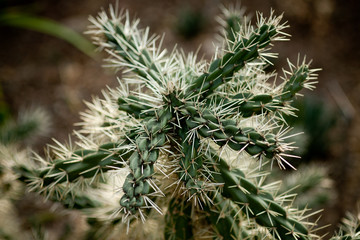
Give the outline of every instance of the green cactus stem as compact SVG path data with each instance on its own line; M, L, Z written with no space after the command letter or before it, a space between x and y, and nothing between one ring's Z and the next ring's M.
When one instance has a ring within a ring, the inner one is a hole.
M173 118L169 108L156 111L157 118L153 118L145 124L144 134L140 135L135 139L136 149L131 155L127 161L131 171L126 178L123 187L124 194L120 201L120 205L124 207L128 211L134 214L147 203L147 196L150 192L151 188L151 184L149 181L154 174L154 164L158 158L159 154L159 147L162 147L166 142L165 128L170 120Z
M228 198L238 205L242 206L240 209L250 218L254 218L258 224L269 229L269 230L276 239L309 239L309 230L303 223L291 217L287 210L281 206L281 203L277 203L274 198L270 193L247 180L244 173L238 169L231 170L225 160L221 159L217 155L212 153L209 157L214 161L215 167L219 169L220 174L214 174L214 180L220 183L224 183L223 192L223 196Z
M232 79L233 74L243 68L247 62L253 61L260 56L259 52L270 44L272 40L276 38L279 33L276 26L269 24L264 24L247 37L234 42L231 51L225 54L221 59L217 59L210 64L209 72L202 75L192 82L190 87L185 95L195 95L200 94L201 98L205 98L213 93L216 88L228 81Z
M216 194L213 199L214 204L212 208L208 208L208 207L204 209L208 216L207 217L209 221L213 226L215 228L215 232L218 238L229 239L238 239L239 237L242 239L248 239L249 233L245 229L241 228L239 219L235 217L237 214L237 210L233 203L229 200L223 198L220 194Z
M190 202L185 202L180 199L175 198L170 201L168 210L165 216L165 229L164 231L166 240L192 239L193 235L192 228L192 221L191 217L192 205Z
M250 127L239 128L236 121L232 119L222 119L218 116L214 114L209 110L205 108L201 112L193 106L189 105L185 107L185 112L188 113L189 119L187 119L186 124L190 129L196 129L200 136L211 139L220 146L228 145L231 148L236 151L244 150L251 155L261 157L262 155L271 159L285 150L277 139L275 135L270 133L268 134L261 133Z
M221 105L223 109L227 109L227 115L232 116L240 113L242 117L250 117L254 115L266 114L270 112L278 112L286 114L293 114L294 109L290 106L290 104L293 98L302 89L312 87L307 85L310 81L310 85L311 85L316 76L314 70L310 69L307 63L303 62L300 66L295 67L290 64L290 72L286 75L289 75L282 86L281 93L278 95L266 93L254 94L249 90L235 94L231 96L227 96L225 99L220 96L215 96L210 99L209 104L217 105Z

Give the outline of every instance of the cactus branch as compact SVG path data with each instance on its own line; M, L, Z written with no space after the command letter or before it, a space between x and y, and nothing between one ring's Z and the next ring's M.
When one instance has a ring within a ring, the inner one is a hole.
M187 112L189 117L186 121L187 127L191 129L197 129L198 134L203 137L212 139L217 145L222 146L226 145L236 151L245 151L251 155L260 158L264 157L277 160L280 166L284 167L283 163L284 159L280 158L281 154L287 150L291 150L290 146L282 144L278 136L271 133L262 133L251 127L239 128L237 122L231 119L222 119L209 110L205 108L200 111L195 107L190 105L186 105L183 112ZM285 163L292 167L286 160Z
M213 93L216 88L232 79L234 73L238 71L244 67L246 63L251 62L261 56L261 51L265 49L273 40L281 40L284 38L278 36L284 33L281 32L285 25L280 25L281 16L276 18L270 17L267 23L263 20L261 25L257 29L248 32L243 35L238 35L237 40L233 42L228 42L231 46L228 52L221 58L214 60L210 65L208 73L205 73L197 78L192 82L190 87L185 94L187 96L195 96L200 94L202 100Z
M159 38L157 35L149 36L149 28L143 29L138 29L139 20L131 21L128 12L119 12L110 5L110 17L104 11L96 19L91 17L90 21L94 24L87 33L93 34L94 43L102 48L106 49L113 59L111 60L112 66L119 68L127 67L131 71L135 73L145 81L148 86L163 86L166 81L163 79L164 75L163 62L167 60L167 58L165 58L166 50L160 52L162 40L158 46L156 46ZM105 37L105 41L101 38Z
M137 136L135 140L136 145L136 149L128 159L128 163L131 171L126 178L122 188L123 188L124 194L120 201L120 205L124 208L125 213L130 212L133 216L138 210L142 217L140 208L148 205L149 202L152 203L148 196L151 190L158 192L158 188L154 186L151 179L154 174L154 164L157 160L159 155L159 148L165 144L166 140L165 130L168 123L172 118L172 115L169 108L158 110L156 113L157 118L154 118L147 122L143 134Z
M285 208L281 206L281 203L277 203L271 194L258 187L245 178L245 174L238 169L231 170L225 161L217 156L211 153L214 163L218 165L214 167L219 169L220 174L214 176L215 181L224 183L223 194L224 196L230 198L235 203L241 206L242 211L250 218L254 218L258 224L265 227L278 239L310 239L308 228L301 222L291 217L291 215Z
M178 199L172 199L169 204L168 210L165 216L165 240L179 240L192 239L193 236L191 216L192 206L190 202L184 202Z

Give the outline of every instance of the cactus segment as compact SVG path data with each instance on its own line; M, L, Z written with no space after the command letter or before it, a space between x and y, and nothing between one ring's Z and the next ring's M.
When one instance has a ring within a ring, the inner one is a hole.
M115 167L120 168L124 167L123 159L126 159L129 154L128 150L122 150L118 143L108 143L107 144L101 145L97 151L84 149L75 151L72 155L72 158L65 160L60 159L54 160L54 164L44 170L40 171L35 175L42 179L42 183L44 187L54 183L59 184L66 182L73 182L81 177L84 178L92 178L102 172L105 172L114 168ZM128 145L125 141L122 145Z
M165 216L165 225L164 236L166 240L182 240L193 239L193 232L192 221L191 216L192 206L190 202L185 202L178 199L172 199L169 204L169 207Z
M103 26L105 31L105 36L107 39L110 49L114 49L117 56L121 57L121 60L125 62L127 66L130 65L135 73L149 81L155 80L156 82L161 83L159 75L158 76L159 71L153 59L149 56L153 55L149 53L146 48L140 50L141 46L137 45L139 44L130 33L126 32L124 25L116 25L110 22ZM134 31L139 31L136 29L136 25L134 25ZM149 68L144 71L144 67Z
M342 219L340 228L339 231L329 240L355 240L359 239L360 233L360 215L358 214L356 215L352 213L348 212L344 218Z
M182 150L182 156L179 164L181 169L179 173L179 178L185 183L186 189L190 192L190 196L202 191L202 181L198 179L198 173L199 169L201 169L203 164L202 159L198 154L200 143L199 138L195 136L191 139L187 139L188 128L185 127L179 130L179 135L181 139L182 145L181 144Z
M153 110L149 106L144 104L143 102L144 100L137 98L139 97L131 96L126 97L119 97L118 100L118 109L124 111L138 119L139 119L143 117L151 117L155 114Z
M159 155L159 148L163 146L166 142L165 131L168 122L173 118L169 108L157 110L155 115L157 116L146 123L144 127L144 133L136 137L135 141L136 149L128 159L128 164L130 171L123 185L123 190L124 194L120 200L120 204L125 210L133 215L137 213L140 208L145 206L147 196L152 190L157 191L157 189L151 189L149 182L154 174L154 165Z
M229 200L223 198L220 194L216 194L213 198L213 202L214 204L211 208L207 207L203 210L207 212L207 217L209 221L212 225L214 229L218 239L230 239L234 240L239 239L248 239L249 234L245 229L241 228L239 219L233 216L237 216L237 211L233 203Z
M186 96L200 94L203 99L212 94L216 88L232 79L234 73L238 71L245 66L246 63L254 60L259 57L259 51L269 45L272 39L278 34L277 29L274 25L266 24L257 29L247 38L243 38L239 41L233 42L233 47L232 52L228 52L221 60L217 59L211 64L210 63L209 73L205 73L193 81L192 86L187 90Z
M231 95L226 98L215 96L211 97L212 104L221 105L223 109L228 109L226 115L231 116L239 114L243 117L250 117L254 115L266 114L272 112L280 112L288 115L293 113L294 109L290 108L290 103L294 96L300 92L304 88L313 88L315 73L319 69L310 69L304 58L302 63L296 67L289 62L290 70L287 74L287 77L284 77L285 81L282 85L281 94L267 94L263 93L254 95L250 92L242 92Z
M285 83L283 87L281 97L280 95L279 100L283 102L288 101L290 101L301 89L306 88L312 89L314 88L313 84L317 82L313 80L316 79L316 74L314 73L320 69L310 69L308 64L304 63L306 59L304 59L300 66L299 64L299 60L298 59L298 63L296 68L293 64L289 63L291 73L287 75L291 75L290 76L285 82Z
M187 127L190 129L195 128L201 137L210 137L214 142L220 146L228 145L231 148L236 151L243 150L253 156L257 156L259 157L264 156L271 159L283 151L279 142L272 138L268 134L264 135L260 133L253 128L249 127L245 128L239 128L234 120L225 119L221 119L207 109L203 109L202 112L198 111L193 113L186 122ZM275 140L273 141L268 141L268 139ZM186 107L187 110L190 107Z
M258 224L267 228L274 235L276 239L309 239L309 232L305 226L300 222L291 217L287 212L287 210L278 203L276 201L271 194L266 193L263 189L257 187L245 178L243 173L239 169L233 170L229 170L229 167L224 160L220 158L215 154L211 154L207 157L212 159L215 165L214 167L219 170L220 174L214 174L214 180L220 183L224 183L223 191L222 195L230 199L235 203L239 205L241 210L250 218L254 218Z

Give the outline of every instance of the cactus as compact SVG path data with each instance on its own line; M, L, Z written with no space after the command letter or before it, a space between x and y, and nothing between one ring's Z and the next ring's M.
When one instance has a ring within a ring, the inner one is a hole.
M334 188L334 182L328 177L329 173L327 167L318 163L314 163L306 165L302 164L297 170L291 173L286 173L278 171L280 170L273 169L272 173L267 179L266 183L270 183L277 179L282 178L282 184L280 188L278 193L281 194L289 193L291 192L296 194L297 196L293 204L302 209L306 207L313 209L318 209L327 204L334 202L334 198L336 197L336 193L330 189Z
M18 115L18 119L15 121L9 117L0 123L0 144L6 145L10 144L14 144L24 142L31 140L33 141L37 136L45 136L49 132L50 126L50 118L44 109L37 107L39 108L32 108L21 111ZM1 115L6 114L5 110Z
M49 147L45 157L33 153L32 164L17 163L9 167L21 181L26 182L29 190L41 193L51 200L63 203L66 207L86 210L90 224L95 232L89 233L89 238L109 238L122 233L121 239L203 239L319 239L314 230L316 224L308 221L309 214L306 209L297 209L291 205L293 195L277 194L279 187L277 183L265 184L266 171L262 167L267 163L278 165L281 169L294 168L291 163L293 143L287 142L289 129L283 116L295 114L290 102L303 89L314 89L318 70L310 68L310 62L300 59L285 70L280 84L275 83L278 74L268 73L265 69L277 55L269 52L273 42L287 40L288 35L282 31L288 26L273 11L268 18L258 13L256 26L245 19L242 11L224 9L221 19L223 30L223 45L218 48L212 61L198 60L193 52L187 55L176 48L169 53L161 48L162 38L154 35L150 36L148 28L139 29L139 20L131 20L127 11L119 11L111 6L108 14L103 11L96 18L90 17L91 24L88 33L92 35L95 44L110 55L107 66L123 71L118 88L103 90L103 99L95 97L92 103L87 103L88 110L81 114L83 121L80 130L74 132L78 140L64 144L58 143ZM251 164L258 161L256 168Z
M357 215L352 214L348 212L344 218L343 219L341 224L340 229L336 235L329 239L332 240L344 240L359 239L360 237L360 217L359 212L358 210Z

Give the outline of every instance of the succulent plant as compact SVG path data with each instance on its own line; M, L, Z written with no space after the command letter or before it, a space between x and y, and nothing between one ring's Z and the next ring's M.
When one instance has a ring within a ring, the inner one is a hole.
M9 144L14 144L22 142L33 142L36 136L44 136L48 133L50 128L51 122L50 118L45 110L41 108L36 108L32 108L20 111L18 115L18 119L15 121L10 118L0 124L0 144L6 145Z
M220 20L223 30L223 45L219 47L210 63L192 53L186 54L175 48L170 52L161 48L163 38L150 34L149 28L140 29L138 19L131 20L127 11L120 11L110 6L109 14L103 11L96 18L90 17L91 24L88 32L93 36L94 43L110 55L106 65L122 72L118 89L109 88L103 91L103 98L95 97L91 103L87 103L88 110L81 114L83 122L78 125L82 128L74 132L77 141L50 146L45 157L34 154L37 166L18 163L12 166L20 180L27 182L30 190L42 193L50 199L61 202L66 206L86 210L92 230L89 239L97 238L106 239L122 234L121 238L138 239L305 239L321 238L314 232L315 223L308 221L309 214L306 209L297 209L291 205L294 195L278 194L279 186L278 182L264 183L267 173L261 166L268 163L278 165L281 169L294 168L291 163L293 143L286 141L292 136L287 134L290 128L284 120L283 115L295 115L291 102L303 88L314 89L317 69L310 68L310 62L299 58L296 64L289 63L288 69L283 71L280 84L276 82L277 73L264 70L277 55L269 52L273 42L287 40L288 35L283 32L288 25L272 11L268 18L258 13L256 25L252 25L243 15L243 11L234 8L224 9Z
M349 211L343 219L341 224L340 229L336 235L329 239L332 240L346 240L359 239L360 237L360 216L359 211L357 211L357 215L349 213Z

